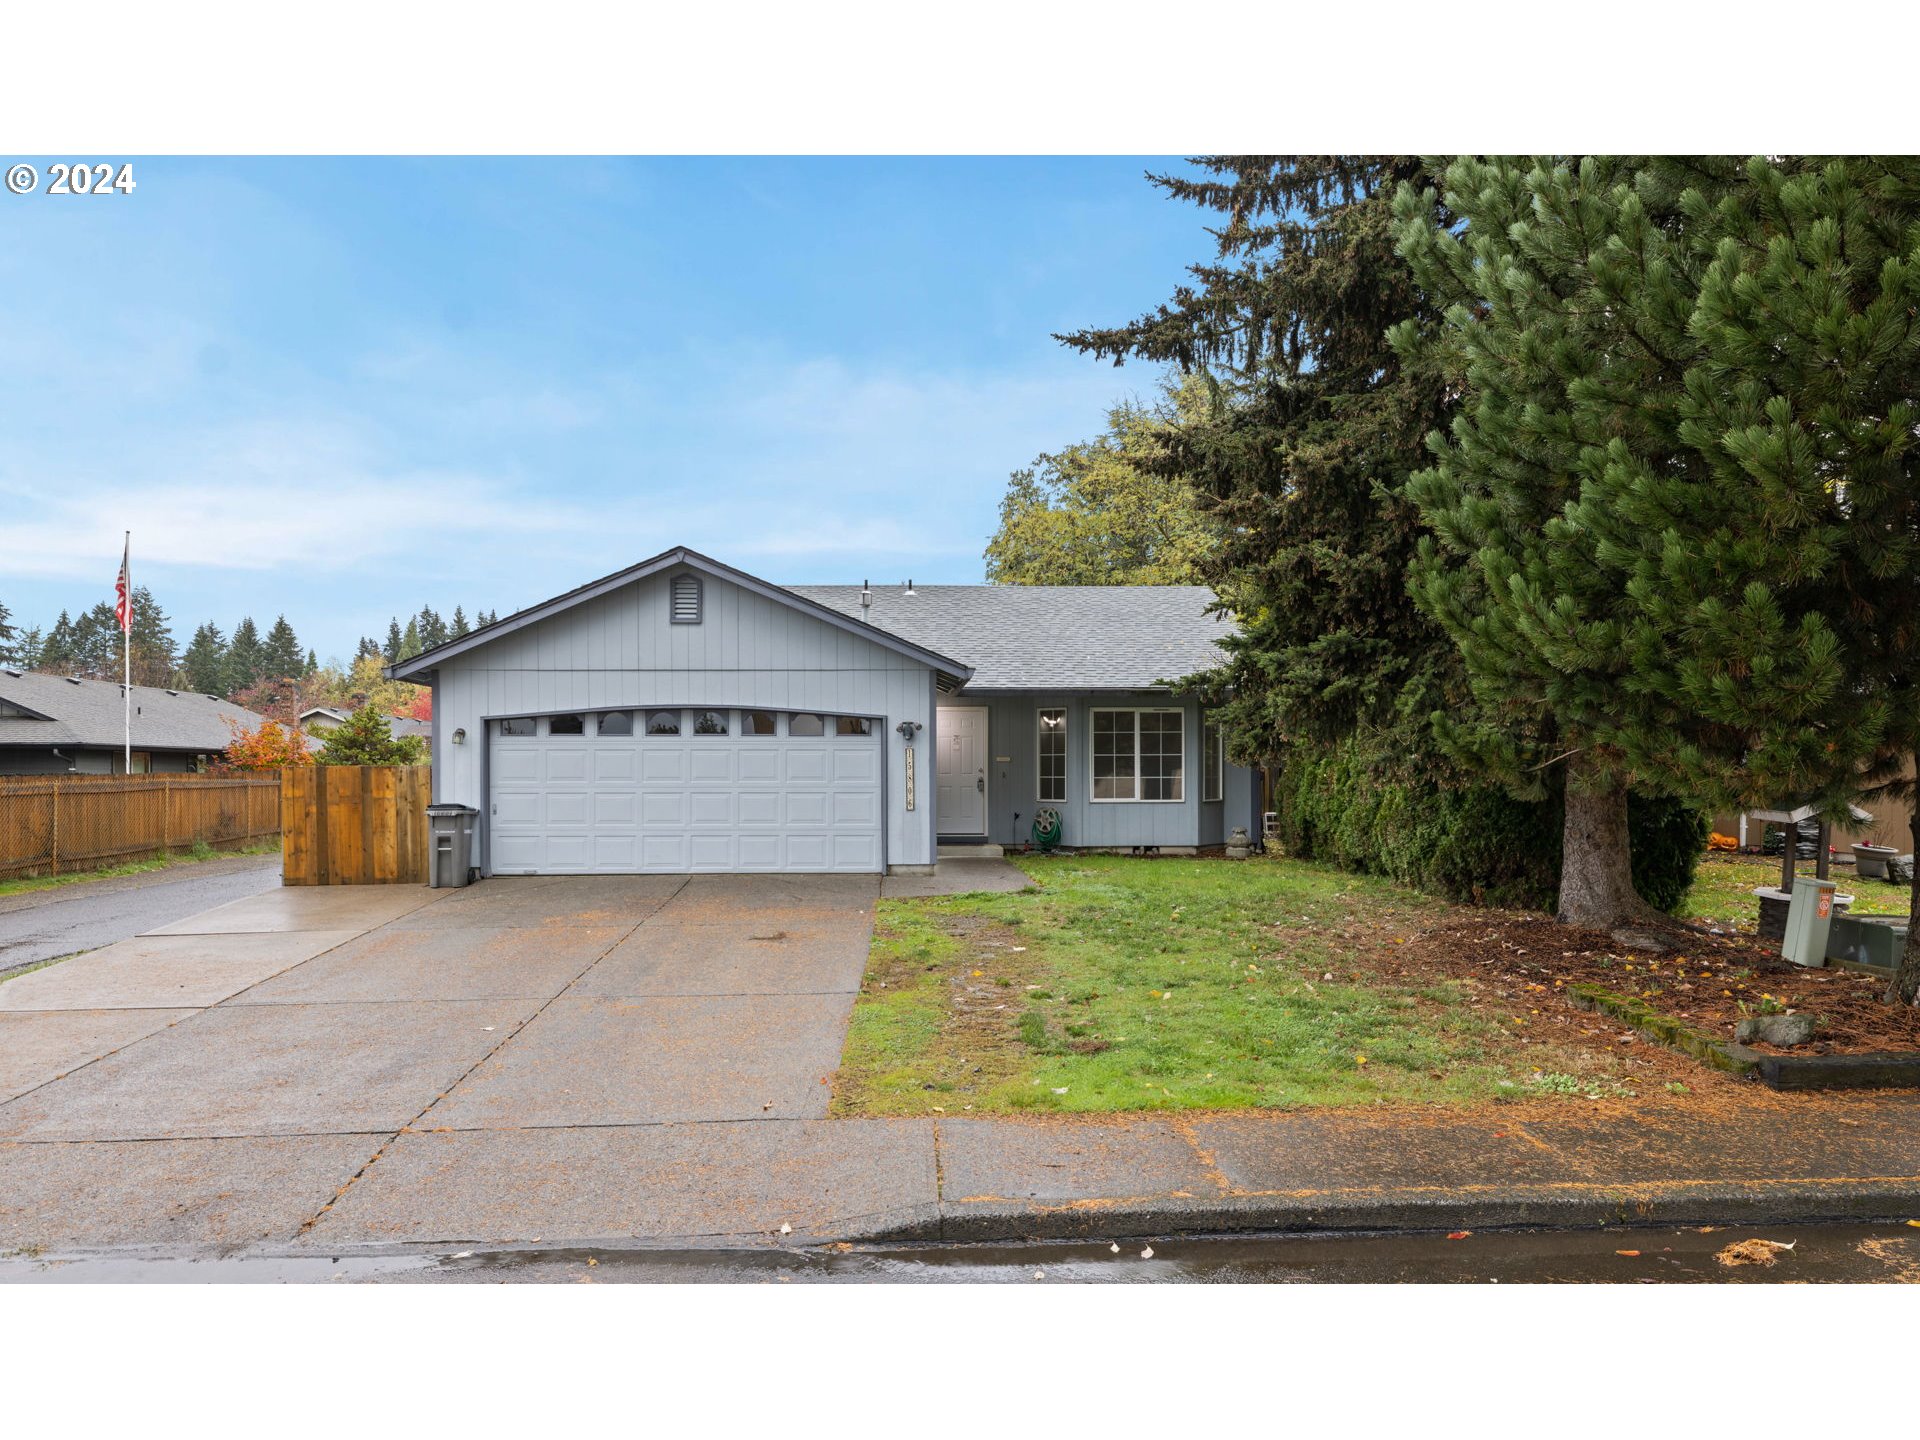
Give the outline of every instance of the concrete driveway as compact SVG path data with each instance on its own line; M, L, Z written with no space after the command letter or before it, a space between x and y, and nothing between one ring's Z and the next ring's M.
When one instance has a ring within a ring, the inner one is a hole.
M866 958L878 880L860 877L634 877L495 878L461 891L354 887L272 890L0 985L0 1246L359 1244L392 1240L735 1234L820 1228L855 1216L902 1213L933 1199L931 1132L918 1122L825 1123L831 1081Z

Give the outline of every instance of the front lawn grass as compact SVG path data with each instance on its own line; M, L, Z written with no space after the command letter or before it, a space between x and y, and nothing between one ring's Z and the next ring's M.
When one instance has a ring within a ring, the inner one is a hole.
M1757 887L1779 885L1781 868L1780 857L1762 857L1710 852L1701 860L1692 885L1676 914L1681 919L1749 933L1757 928L1759 902L1752 892ZM1910 907L1909 887L1856 875L1851 867L1834 866L1831 875L1841 892L1856 897L1849 913L1861 915L1908 915ZM1811 876L1812 862L1802 862L1798 873Z
M1385 1101L1468 1102L1512 1092L1541 1069L1578 1067L1581 1061L1511 1037L1455 982L1405 984L1375 972L1401 936L1444 917L1456 907L1379 880L1301 861L1062 856L1017 858L1035 885L1026 892L881 902L870 962L835 1087L834 1114L942 1114L1315 1106Z

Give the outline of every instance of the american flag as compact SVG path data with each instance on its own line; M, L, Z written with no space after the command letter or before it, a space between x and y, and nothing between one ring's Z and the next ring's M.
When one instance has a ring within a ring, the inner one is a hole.
M123 559L116 582L116 597L115 614L122 631L130 633L131 607L129 585L130 535L123 550Z

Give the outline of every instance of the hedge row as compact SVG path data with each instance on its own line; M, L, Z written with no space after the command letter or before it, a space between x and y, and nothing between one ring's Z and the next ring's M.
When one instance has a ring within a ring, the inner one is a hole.
M1276 777L1274 799L1280 838L1289 853L1383 876L1464 902L1551 910L1557 897L1561 856L1562 804L1557 796L1542 802L1518 802L1496 787L1444 788L1435 785L1381 781L1359 745L1352 741L1324 750L1296 750ZM1708 817L1679 800L1636 796L1630 798L1629 814L1634 884L1643 897L1662 910L1673 911L1688 890L1707 837Z

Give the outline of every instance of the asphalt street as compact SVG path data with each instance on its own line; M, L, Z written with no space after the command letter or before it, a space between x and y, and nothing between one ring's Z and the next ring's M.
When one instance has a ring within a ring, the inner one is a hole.
M0 977L29 965L111 944L226 903L279 887L280 856L269 854L217 858L134 875L95 880L0 897Z

